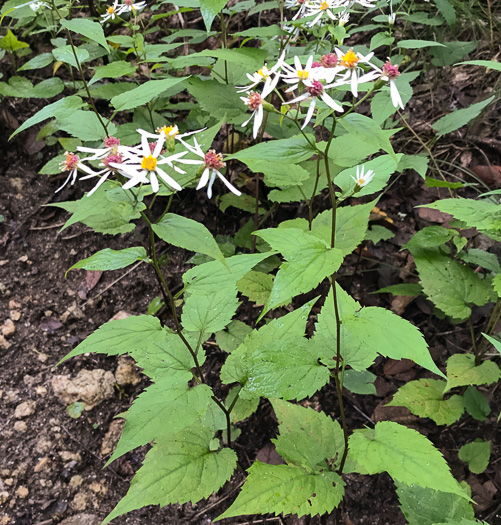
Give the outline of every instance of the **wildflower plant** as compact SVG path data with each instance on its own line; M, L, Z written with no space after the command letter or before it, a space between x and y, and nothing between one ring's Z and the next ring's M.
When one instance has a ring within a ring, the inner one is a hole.
M344 499L346 474L373 475L386 471L394 480L404 512L409 515L430 498L439 501L437 523L474 523L469 492L454 478L441 452L421 433L391 420L351 429L347 422L346 390L365 394L374 377L369 370L377 358L408 359L426 371L426 378L403 386L393 402L431 419L434 411L415 404L415 391L441 404L440 424L464 413L462 396L443 398L451 388L496 383L501 373L495 361L482 361L486 351L450 357L445 371L436 366L420 329L388 309L361 304L340 285L338 274L345 259L358 250L368 234L370 214L392 176L420 163L415 157L394 151L392 139L400 130L384 124L410 101L413 72L402 60L399 44L390 34L399 18L386 2L335 0L288 0L280 6L281 26L230 33L231 9L222 2L199 1L207 32L219 18L221 47L174 56L176 32L161 44L152 43L148 31L158 31L147 3L126 1L105 6L89 2L89 10L61 1L47 1L59 40L46 66L55 62L74 76L66 85L72 93L48 104L22 124L14 135L43 122L42 134L74 147L42 168L44 174L64 173L63 194L76 186L87 192L81 199L53 204L72 214L64 228L78 221L105 235L148 231L141 243L116 251L105 249L75 263L69 270L115 271L142 261L158 279L162 309L106 323L69 353L65 359L92 352L109 355L129 354L152 382L127 410L123 433L109 463L140 446L152 444L127 493L102 523L146 505L198 502L222 488L245 458L235 445L245 421L264 403L272 408L278 422L278 435L272 441L284 464L276 465L253 461L239 495L216 520L254 514L317 515L333 512ZM501 296L498 276L484 279L428 242L410 243L425 294L446 314L457 320L467 317L471 304L482 305ZM253 214L237 225L230 256L205 225L183 215L182 198L213 204L220 195L233 206ZM478 200L481 216L474 216L470 203L455 204L445 200L434 206L500 240L499 205ZM181 291L176 294L158 256L160 244L199 254L198 262L184 272ZM434 270L447 266L457 278L478 279L479 288L450 306L432 276ZM379 20L381 3L386 25L380 31L382 46L353 45L347 30L361 15ZM304 402L325 388L337 402L332 414ZM298 215L273 226L274 212L281 203L302 203ZM255 315L245 323L235 318L241 302L252 304ZM206 38L205 30L179 33L188 42ZM117 24L121 34L104 33L103 22ZM460 234L445 227L441 238L446 243ZM219 374L209 368L215 358L222 361ZM173 97L183 91L186 101L176 104ZM327 209L316 197L322 193L329 201ZM249 37L258 40L262 47L247 45ZM101 56L109 57L106 64L96 65ZM231 147L237 135L241 147Z

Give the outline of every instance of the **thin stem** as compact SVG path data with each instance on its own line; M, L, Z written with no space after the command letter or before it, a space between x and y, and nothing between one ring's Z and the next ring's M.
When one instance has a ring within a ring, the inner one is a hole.
M309 227L310 232L312 228L313 212L313 201L317 191L320 175L320 163L321 159L320 155L317 155L316 174L316 178L313 191L311 197L308 202L309 216L308 215Z
M472 348L475 355L475 365L478 366L480 365L480 356L478 351L474 329L473 324L470 317L468 320L468 322L472 344Z

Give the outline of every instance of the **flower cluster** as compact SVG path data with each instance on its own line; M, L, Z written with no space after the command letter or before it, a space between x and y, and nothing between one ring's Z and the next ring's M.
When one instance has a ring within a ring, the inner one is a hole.
M390 60L380 68L371 62L374 53L370 53L365 56L351 49L345 51L335 48L335 52L321 56L319 60L314 60L314 56L309 56L304 66L299 57L295 56L291 65L286 61L283 54L271 68L266 65L258 71L247 76L251 83L237 88L238 92L247 94L242 100L252 112L251 117L243 124L244 128L253 119L253 137L256 138L263 121L265 111L276 111L274 107L265 99L274 92L281 81L288 85L284 93L298 92L296 96L291 100L283 102L283 104L292 104L310 101L308 109L303 121L302 130L309 123L313 116L319 100L335 111L342 113L344 109L340 101L335 100L331 94L335 89L344 85L349 86L353 96L358 98L358 85L378 79L389 83L392 102L394 106L404 108L395 80L400 74L397 66L391 64Z
M78 152L90 155L82 159L76 154L66 152L65 160L60 165L61 171L68 173L66 180L57 192L69 183L74 184L81 170L85 175L80 180L98 177L98 182L86 196L90 196L113 174L126 190L141 185L151 185L151 189L156 193L162 184L179 192L182 188L174 175L187 173L175 164L202 165L197 174L200 178L197 189L208 186L207 196L212 197L212 186L217 176L235 195L242 195L219 171L225 167L222 155L211 149L206 153L194 137L194 146L183 140L199 131L180 134L177 126L164 126L151 133L138 128L141 140L138 146L129 147L120 144L120 140L114 137L106 137L102 148L77 147ZM102 170L95 171L84 163L98 160ZM176 153L176 139L185 150ZM186 158L190 153L204 160Z
M120 16L124 13L134 13L139 10L143 9L146 5L146 1L135 2L132 0L123 0L123 3L119 5L118 0L114 0L114 3L108 7L105 14L101 15L102 20L100 21L103 23L109 20L114 20L116 16Z

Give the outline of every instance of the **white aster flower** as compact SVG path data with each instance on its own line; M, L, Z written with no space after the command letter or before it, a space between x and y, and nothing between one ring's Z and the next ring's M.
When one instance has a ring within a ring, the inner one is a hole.
M45 2L41 1L29 0L31 1L16 6L12 8L15 9L19 9L24 7L29 6L30 8L33 12L37 12L39 9L43 7L49 9L53 9L50 5Z
M113 4L107 8L106 14L102 15L101 14L102 21L101 19L101 23L103 23L109 20L109 19L114 20L116 16L120 14L120 9L117 10L118 6L118 0L115 0Z
M285 53L285 51L280 57L275 65L270 70L266 64L256 72L251 75L250 74L246 74L251 83L250 85L237 87L237 92L247 92L252 90L256 86L262 82L264 82L264 89L272 91L274 90L280 78L280 73L279 71L282 66Z
M312 68L313 60L313 55L308 58L308 59L304 69L298 56L294 56L294 67L286 63L283 64L283 74L282 72L284 83L292 84L290 88L285 91L290 92L298 88L299 84L301 83L307 87L311 87L313 80L319 80L321 71L317 68Z
M343 13L338 15L338 22L340 26L344 26L348 23L350 16L349 12L345 12Z
M356 191L357 191L371 182L375 175L374 171L370 170L366 173L364 173L365 169L365 165L363 165L360 170L360 166L357 166L356 173L356 177L351 176L356 185Z
M246 127L249 122L254 118L253 131L253 138L256 139L258 133L263 121L264 116L264 112L263 105L265 102L265 98L272 92L271 86L268 86L268 88L264 87L262 93L260 94L256 92L250 92L247 97L240 97L241 100L253 111L249 119L242 124L243 127Z
M221 153L216 153L216 151L211 149L205 154L195 137L194 140L194 147L182 141L185 147L194 154L204 160L189 161L193 164L198 164L202 165L202 171L200 179L196 189L198 190L208 185L207 193L208 199L212 198L212 186L217 176L233 194L240 196L241 192L230 183L219 171L226 166Z
M293 20L300 18L306 13L306 9L307 9L310 2L309 0L285 0L284 6L289 9L294 9L298 7L299 7L298 11L297 12L292 19Z
M73 185L77 178L78 170L83 171L88 174L94 176L95 172L88 167L84 165L82 160L75 153L65 152L65 160L60 164L60 168L62 172L68 172L68 176L64 182L56 191L56 193L63 189L71 180L71 185Z
M398 69L398 65L392 65L388 57L388 60L383 66L381 73L381 79L389 82L390 92L392 103L394 107L404 109L403 101L402 100L396 84L396 79L401 74Z
M310 16L317 15L312 21L308 23L308 27L312 27L318 23L323 21L322 19L326 16L333 21L337 21L337 16L331 9L340 7L338 0L316 0L307 6L307 11L306 16Z
M159 157L162 151L165 141L165 136L161 135L157 142L150 144L146 135L142 135L140 148L135 149L141 154L135 156L131 156L125 163L120 163L110 162L110 166L118 170L123 174L130 179L123 186L124 189L129 189L140 184L151 184L152 189L155 193L159 191L159 183L158 176L162 180L169 186L179 192L182 188L178 183L159 166L163 164L166 164L180 173L185 173L173 165L173 162L178 161L180 157L184 156L186 152L175 154L168 157Z
M146 1L135 2L132 0L124 0L122 5L119 7L117 15L118 14L120 15L125 12L134 13L139 10L143 9L146 5Z
M356 53L351 49L345 53L337 48L335 50L338 57L339 64L346 72L338 84L339 85L349 82L351 85L351 89L353 96L358 97L358 84L373 80L378 77L379 74L376 67L370 61L374 54L373 51L364 57L361 53ZM360 67L360 64L366 64L374 70L367 73Z
M312 86L306 89L306 92L289 102L283 104L290 104L303 101L311 98L311 102L301 129L304 129L311 119L315 110L317 98L319 98L335 111L344 112L342 106L326 93L325 89L327 89L332 86L324 86L320 81L314 80Z

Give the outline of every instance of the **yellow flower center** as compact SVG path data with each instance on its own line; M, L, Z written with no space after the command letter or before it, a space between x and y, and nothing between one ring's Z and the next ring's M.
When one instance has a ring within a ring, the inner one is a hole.
M165 125L155 130L159 133L162 132L167 136L174 136L178 134L179 132L179 130L175 129L175 126L165 126Z
M262 78L268 77L268 74L267 69L263 68L262 68L257 72Z
M108 12L109 14L113 14L115 10L116 9L112 6L110 7L108 7Z
M321 10L325 10L328 9L329 6L327 2L326 1L322 1L324 2L321 2L320 7Z
M309 72L305 70L299 70L297 73L298 78L304 80L308 78L309 76Z
M352 49L351 49L342 57L341 61L341 65L342 65L348 68L356 68L358 61L359 63L359 59L356 55Z
M147 156L144 156L142 160L141 165L142 168L150 171L155 169L157 164L157 159L151 155Z
M357 181L357 183L359 186L363 186L365 184L365 180L361 178L360 177Z

